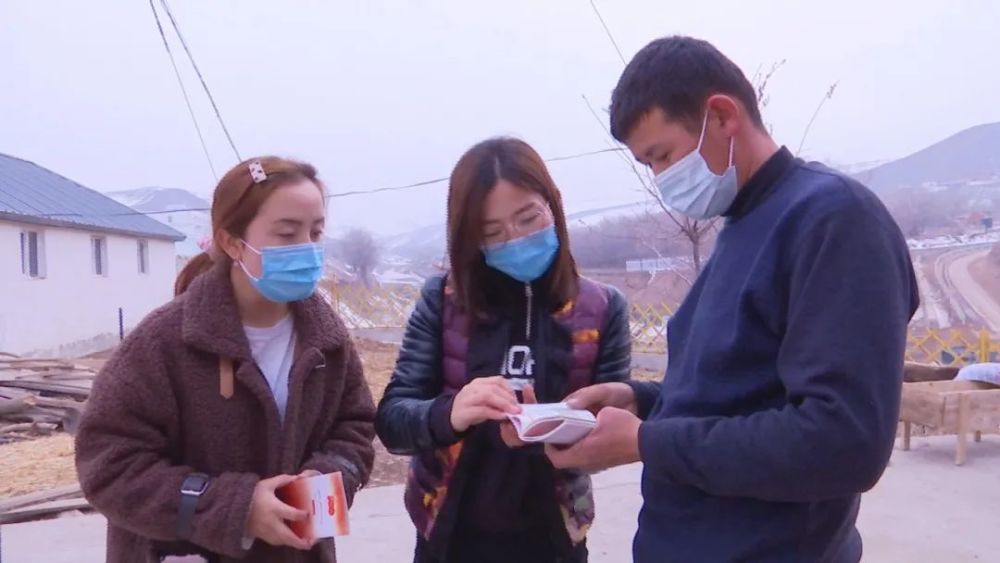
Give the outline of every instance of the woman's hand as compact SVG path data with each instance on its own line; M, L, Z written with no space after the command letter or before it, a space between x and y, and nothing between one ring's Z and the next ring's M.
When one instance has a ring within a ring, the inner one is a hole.
M452 427L457 434L463 432L473 426L489 420L500 421L506 420L506 414L516 414L520 412L516 396L504 378L500 376L485 378L478 378L474 379L460 391L454 399L450 419Z
M277 497L275 491L280 488L297 480L300 476L281 475L258 482L254 492L247 528L248 536L265 542L276 547L285 546L304 551L310 550L315 543L299 537L289 527L287 522L300 522L307 518L307 513L286 504Z
M501 438L506 445L511 448L518 448L527 444L518 437L517 431L509 420L505 420L500 422L500 434ZM538 402L532 386L526 386L522 391L524 400L522 404L534 404Z

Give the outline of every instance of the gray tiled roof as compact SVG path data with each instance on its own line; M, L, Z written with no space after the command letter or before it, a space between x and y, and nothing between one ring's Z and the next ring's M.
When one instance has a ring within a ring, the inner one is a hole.
M0 219L116 233L142 237L179 241L184 239L185 235L172 228L111 199L34 163L0 153Z

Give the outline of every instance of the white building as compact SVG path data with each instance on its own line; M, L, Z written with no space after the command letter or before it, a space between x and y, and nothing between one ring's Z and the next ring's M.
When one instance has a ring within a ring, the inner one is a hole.
M105 196L31 162L0 154L0 351L20 355L73 357L109 348L119 340L119 315L125 331L136 325L147 313L171 299L177 268L175 242L185 239L183 234Z

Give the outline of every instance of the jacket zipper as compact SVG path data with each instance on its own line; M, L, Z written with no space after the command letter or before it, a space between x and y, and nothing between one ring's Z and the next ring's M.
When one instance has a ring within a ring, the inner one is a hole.
M526 341L530 343L532 330L532 320L533 290L530 283L525 285L527 307L526 324Z

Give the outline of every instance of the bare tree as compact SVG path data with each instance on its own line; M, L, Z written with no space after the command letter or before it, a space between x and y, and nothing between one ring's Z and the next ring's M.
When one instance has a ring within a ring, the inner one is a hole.
M378 264L379 256L379 246L373 235L368 231L361 229L352 229L338 243L340 253L351 272L366 285L370 285L372 273Z
M690 244L691 255L696 274L700 272L702 267L703 245L706 234L713 229L716 219L711 219L706 221L696 220L675 212L664 203L660 194L654 183L651 171L647 168L640 169L636 162L626 155L624 150L616 153L630 169L638 181L638 189L653 201L663 213L668 221L668 225L672 225L676 233L686 239ZM587 97L583 96L584 101L593 116L610 140L609 142L613 147L616 142L605 124Z

